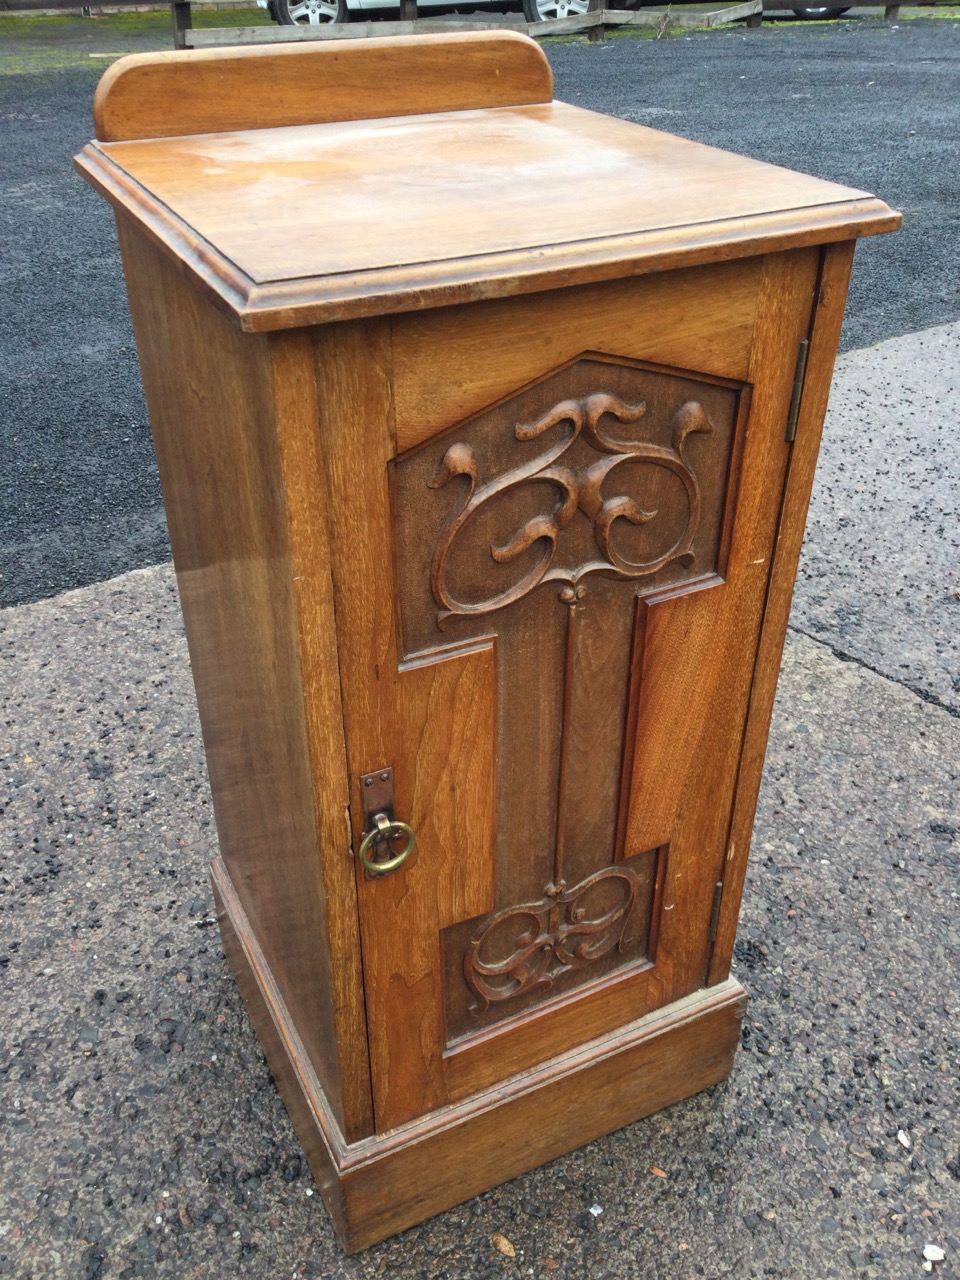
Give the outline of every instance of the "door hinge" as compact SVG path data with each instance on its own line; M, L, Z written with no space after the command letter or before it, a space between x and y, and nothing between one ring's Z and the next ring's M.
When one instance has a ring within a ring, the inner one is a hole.
M798 419L804 386L809 348L809 339L802 339L799 344L793 385L784 438L786 442L792 443L796 437Z
M720 910L723 891L723 881L719 881L715 883L708 933L708 938L711 943L715 943L717 936Z

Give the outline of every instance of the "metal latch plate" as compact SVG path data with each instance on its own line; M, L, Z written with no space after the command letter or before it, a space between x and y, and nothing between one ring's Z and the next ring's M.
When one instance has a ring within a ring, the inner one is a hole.
M363 812L363 829L368 829L372 824L374 815L382 813L392 820L396 817L395 808L393 770L390 766L362 775L360 780Z

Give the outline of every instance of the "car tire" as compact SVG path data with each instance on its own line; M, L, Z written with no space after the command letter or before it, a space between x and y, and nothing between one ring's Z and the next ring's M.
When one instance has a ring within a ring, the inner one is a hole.
M527 22L536 22L560 18L580 16L596 8L596 0L522 0L524 16Z
M798 18L808 20L837 18L848 12L847 8L818 7L814 8L794 8L793 12Z
M331 23L341 23L350 20L346 0L274 0L278 24L283 25L321 25Z

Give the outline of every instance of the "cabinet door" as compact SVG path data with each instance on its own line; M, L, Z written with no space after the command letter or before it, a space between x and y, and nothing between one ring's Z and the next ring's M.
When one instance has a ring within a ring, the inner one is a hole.
M377 1126L381 1130L478 1091L705 985L717 899L728 854L728 831L789 449L783 438L797 344L810 322L818 254L805 252L316 331L317 365L356 849L363 828L360 775L392 766L397 814L417 832L417 849L400 870L379 879L358 874L367 1019Z

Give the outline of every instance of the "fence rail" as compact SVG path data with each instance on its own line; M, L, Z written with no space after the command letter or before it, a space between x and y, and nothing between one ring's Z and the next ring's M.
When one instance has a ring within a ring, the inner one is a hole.
M171 0L175 48L188 48L325 39L341 39L470 30L512 29L535 36L586 34L590 40L602 40L607 30L629 27L668 28L709 28L744 19L749 27L760 26L764 13L789 11L793 6L789 0L745 0L731 4L678 3L633 9L598 9L574 17L529 23L519 16L488 14L419 17L416 0L396 0L400 13L400 21L372 21L314 26L262 26L202 28L192 27L192 5L225 12L255 7L243 0ZM11 14L98 16L120 11L156 12L168 7L163 3L152 3L147 0L106 0L102 3L79 3L75 0L0 0L0 11ZM887 21L899 17L901 2L880 4L873 0L837 0L843 8L883 8ZM924 7L953 4L956 0L914 0ZM803 7L804 0L795 0L797 9Z
M192 29L188 26L178 29L178 47L195 48L229 45L357 38L372 36L396 36L504 28L524 32L534 37L585 34L592 39L602 39L606 30L639 27L661 28L670 27L703 28L743 19L760 21L763 0L741 0L740 3L699 8L696 13L670 7L633 10L598 9L582 15L529 23L518 17L494 15L487 17L425 17L396 21L356 22L318 26L288 26ZM191 0L175 0L174 9L189 9Z

